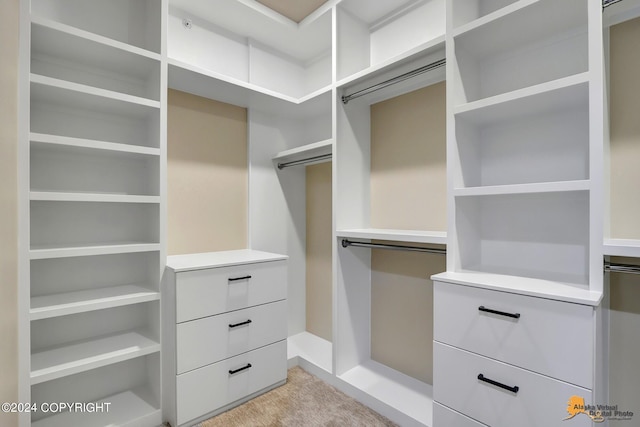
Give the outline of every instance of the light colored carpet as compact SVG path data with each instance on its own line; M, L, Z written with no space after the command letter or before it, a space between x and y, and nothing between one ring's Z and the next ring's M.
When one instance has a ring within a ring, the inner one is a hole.
M333 426L338 427L350 426L359 427L388 427L397 426L394 423L314 376L299 367L295 367L288 370L288 380L286 384L233 409L201 423L198 427L231 427L235 426L258 427L274 427L278 426L295 427Z

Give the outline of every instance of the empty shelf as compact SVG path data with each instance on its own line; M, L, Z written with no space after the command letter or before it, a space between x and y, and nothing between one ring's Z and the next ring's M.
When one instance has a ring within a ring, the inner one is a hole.
M59 192L37 191L30 191L30 200L35 201L58 201L81 202L98 202L121 203L160 203L160 196L116 194L109 194L73 192Z
M471 196L494 195L520 194L537 193L561 192L580 191L587 191L590 187L590 180L577 180L575 181L549 182L506 185L486 186L463 188L458 188L454 190L454 196Z
M31 385L36 384L123 361L160 351L160 344L137 332L128 332L122 334L86 341L36 353L31 355Z
M31 297L30 317L32 321L42 319L97 310L122 306L156 300L160 299L160 293L139 285L125 285L111 287L41 296Z
M125 242L117 243L97 245L79 245L68 247L32 247L30 251L30 259L45 259L84 256L102 255L126 253L160 251L161 245L157 243Z
M161 412L159 408L151 404L141 397L140 394L132 391L125 391L101 400L95 404L109 403L109 411L102 411L81 413L77 412L64 412L32 422L31 427L66 427L71 426L98 427L128 425L139 425L133 424L136 420L142 425L161 425Z
M632 239L604 239L604 255L615 256L636 257L640 257L640 240Z
M35 133L30 133L30 140L33 145L47 146L54 147L63 147L71 149L85 149L109 152L116 154L133 155L160 156L160 150L157 148L117 143L87 139L68 137L55 135Z

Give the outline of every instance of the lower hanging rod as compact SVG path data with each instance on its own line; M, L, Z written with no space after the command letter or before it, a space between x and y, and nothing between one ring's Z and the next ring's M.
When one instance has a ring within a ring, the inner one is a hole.
M604 268L605 272L627 273L634 274L640 274L640 266L627 264L622 264L605 262Z
M346 248L350 246L359 247L379 249L399 250L404 251L408 251L429 253L433 254L446 255L446 249L427 248L411 246L398 245L371 243L357 242L351 241L347 239L342 239L342 247Z
M326 154L299 160L277 164L278 169L282 169L287 167L299 165L316 162L323 160L331 159L333 154L329 153L330 154Z
M343 95L341 99L344 104L346 104L350 101L357 98L379 90L427 72L446 65L446 59L442 59L429 64L379 83L353 93L348 95Z

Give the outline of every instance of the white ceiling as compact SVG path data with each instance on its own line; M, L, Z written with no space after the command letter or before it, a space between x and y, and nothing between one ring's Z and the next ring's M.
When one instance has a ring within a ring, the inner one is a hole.
M328 1L326 0L255 0L258 2L268 7L286 17L296 22L300 22L311 13Z

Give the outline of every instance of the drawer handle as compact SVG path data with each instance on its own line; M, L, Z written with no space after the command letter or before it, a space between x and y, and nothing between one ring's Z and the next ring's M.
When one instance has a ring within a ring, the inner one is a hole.
M481 306L477 309L480 311L499 315L517 319L520 318L520 313L510 313L486 308L483 306Z
M248 369L252 367L253 366L249 363L243 367L239 368L235 370L230 370L228 371L230 375L232 375Z
M228 278L228 281L231 282L235 282L237 281L250 279L253 277L250 275L245 276L232 278Z
M229 328L234 328L245 325L252 323L252 321L253 320L249 319L245 321L240 323L233 324L229 324Z
M485 382L506 390L513 392L514 394L518 392L519 391L519 387L518 386L514 386L512 387L501 383L490 379L483 376L485 375L482 374L478 374L478 380Z

